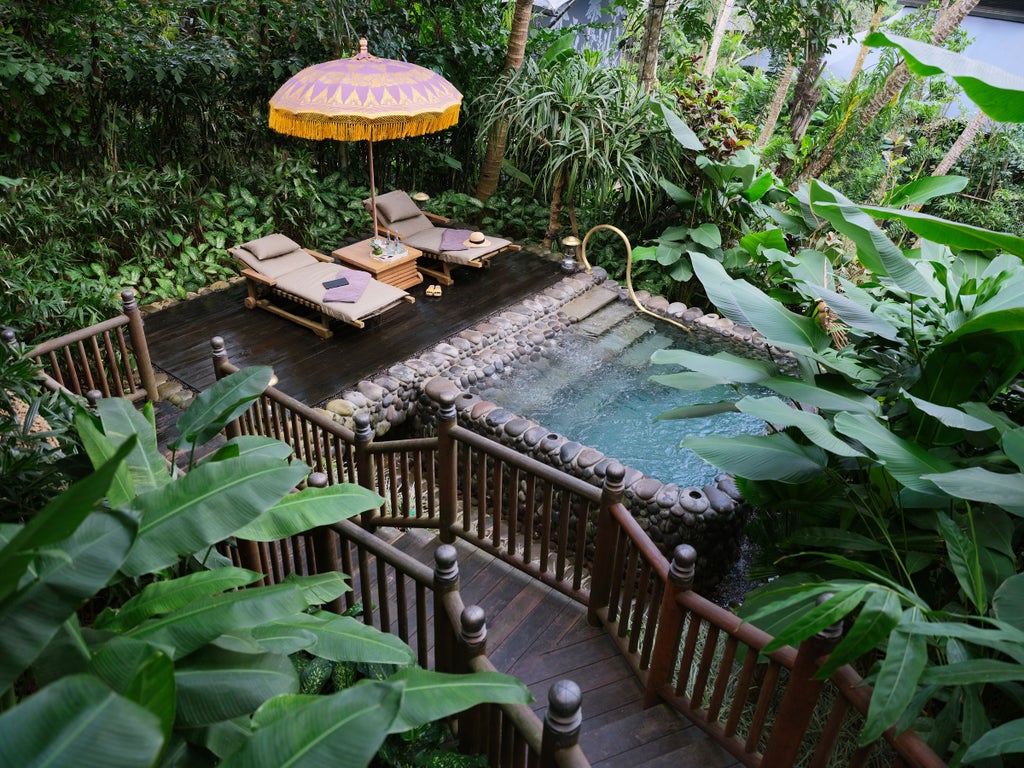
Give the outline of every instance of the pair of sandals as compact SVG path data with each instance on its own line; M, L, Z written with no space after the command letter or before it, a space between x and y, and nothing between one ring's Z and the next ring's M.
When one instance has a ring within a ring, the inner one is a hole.
M442 294L442 290L440 285L429 285L425 290L425 295L433 297L440 297Z

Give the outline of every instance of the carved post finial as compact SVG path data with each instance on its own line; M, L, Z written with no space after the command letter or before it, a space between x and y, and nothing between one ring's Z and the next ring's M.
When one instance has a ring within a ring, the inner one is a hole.
M578 743L582 719L582 695L579 686L571 680L559 680L548 691L548 708L544 722L544 741L541 751L556 750L572 746Z
M225 341L221 336L213 336L210 343L212 352L212 357L216 376L219 380L224 374L222 372L222 366L229 362Z
M91 407L95 407L99 400L103 399L103 392L97 389L92 389L85 393L86 398L88 402Z
M477 605L465 606L460 616L461 636L464 643L472 649L482 651L486 641L486 617L484 609Z
M685 543L677 546L674 550L669 575L673 582L681 588L687 590L692 589L695 576L695 565L697 558L697 553L694 547Z
M435 560L434 581L437 586L451 586L458 582L459 576L457 552L454 546L449 544L441 544L435 552Z
M327 488L329 479L326 473L318 471L313 471L308 475L306 483L308 487L323 488Z
M4 343L13 346L17 343L17 338L16 333L13 329L7 328L0 332L0 337Z
M438 399L440 407L439 416L442 421L449 422L453 422L456 418L456 413L455 404L457 393L453 390L446 390L438 394Z
M127 314L137 308L135 293L132 289L125 289L120 293L125 313Z
M372 441L373 435L373 431L371 427L370 418L369 414L364 411L359 411L353 415L353 419L355 426L355 433L357 441L367 443Z

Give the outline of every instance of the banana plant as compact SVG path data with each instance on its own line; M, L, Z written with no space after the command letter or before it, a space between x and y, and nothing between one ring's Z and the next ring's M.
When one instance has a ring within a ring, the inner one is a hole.
M171 447L190 456L188 472L179 474L158 450L152 406L140 411L121 399L100 400L94 413L79 404L76 425L95 472L54 498L26 524L0 524L0 692L0 765L167 766L206 764L276 766L301 760L309 764L368 765L389 733L402 733L484 701L526 702L530 696L524 685L505 675L452 676L416 668L413 651L398 638L318 608L350 589L343 573L294 576L277 585L249 588L262 574L231 566L216 550L217 543L234 536L260 541L278 540L355 515L382 503L376 494L350 484L297 490L311 469L292 459L290 446L263 437L232 438L199 461L195 453L259 397L271 378L270 368L256 367L227 376L197 398L177 424L180 437ZM303 695L295 656L300 653L331 663L373 665L393 672L383 679L366 679L323 696Z
M850 631L822 672L879 651L868 678L876 690L862 738L867 744L891 726L909 727L926 707L938 712L927 732L936 749L960 756L970 747L981 760L1011 746L1024 730L1024 720L984 708L995 697L1020 702L1024 677L1024 602L1014 545L1024 512L1024 452L1008 389L1024 368L1024 238L979 229L909 211L858 206L824 184L813 182L803 196L809 213L850 240L871 278L859 283L837 277L832 286L808 279L799 262L791 262L790 279L801 302L795 309L727 273L718 260L695 254L693 268L722 315L758 330L770 345L790 352L779 363L677 350L659 350L651 360L686 369L654 378L671 386L699 389L716 384L757 384L766 392L712 405L761 417L768 427L765 436L689 438L682 443L710 462L738 476L745 492L771 522L760 523L783 541L769 550L775 575L790 573L751 596L743 613L777 636L774 646L798 642L852 613ZM904 253L875 221L896 218L922 237L920 245ZM839 349L810 312L822 300L845 327L848 343ZM981 738L995 726L1006 727L1001 747ZM827 592L833 596L808 613L808 601ZM659 418L686 418L689 409L677 409ZM1013 704L1005 711L1024 714Z

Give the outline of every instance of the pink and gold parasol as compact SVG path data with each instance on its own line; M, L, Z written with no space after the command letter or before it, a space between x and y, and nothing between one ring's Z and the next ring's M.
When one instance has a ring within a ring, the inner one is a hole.
M417 136L442 130L457 123L463 95L444 78L429 69L398 60L377 58L368 53L366 38L360 40L360 52L351 58L334 60L305 68L289 79L270 99L269 127L279 132L309 139L367 140L369 149L370 187L374 213L374 235L377 231L372 145L374 140Z

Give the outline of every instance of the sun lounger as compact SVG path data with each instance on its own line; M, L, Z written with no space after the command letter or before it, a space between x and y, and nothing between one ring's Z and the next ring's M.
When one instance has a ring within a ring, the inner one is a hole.
M395 190L376 197L377 220L380 233L399 237L403 244L419 250L424 254L417 266L420 272L430 275L445 285L452 285L451 267L461 266L481 268L487 266L489 258L506 251L518 250L522 247L504 238L440 226L449 223L449 219L421 210L404 190ZM439 265L437 269L422 264L423 258L435 260ZM363 200L364 207L372 216L373 210L371 200ZM471 242L471 235L476 235L479 242Z
M366 273L340 266L330 257L316 251L303 248L283 234L272 234L229 249L230 254L243 265L242 274L247 278L248 294L244 304L249 310L259 307L312 330L324 339L332 337L331 320L338 320L362 329L367 321L404 301L413 302L414 298L403 290L376 280ZM325 287L325 283L335 281L344 276L349 284L335 287Z

